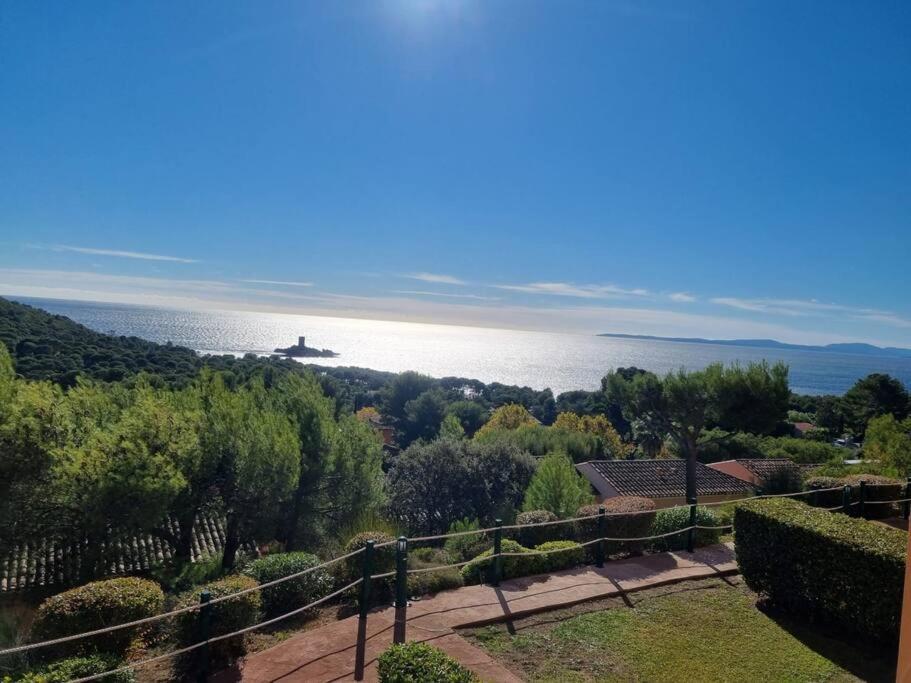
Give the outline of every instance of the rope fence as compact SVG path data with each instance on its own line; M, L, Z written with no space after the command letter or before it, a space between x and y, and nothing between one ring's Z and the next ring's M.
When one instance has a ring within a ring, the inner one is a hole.
M504 558L563 553L598 544L597 566L604 566L604 543L641 543L689 533L688 548L692 552L694 533L698 531L724 531L732 529L733 525L697 525L695 516L697 507L711 507L764 498L789 498L843 491L844 499L841 505L817 509L846 512L859 504L862 513L865 505L902 505L907 517L911 501L911 483L904 491L908 497L894 500L865 500L866 489L863 483L860 488L860 500L851 500L851 486L836 487L786 494L767 494L731 500L676 505L666 509L684 508L690 510L690 521L687 526L664 533L638 537L614 537L603 534L603 522L613 517L628 517L641 514L655 514L656 510L641 510L626 512L609 512L601 508L597 514L552 521L497 526L449 533L396 539L379 543L368 541L366 546L308 568L253 587L167 612L90 631L12 647L0 651L0 657L23 653L152 623L208 608L216 604L237 598L252 592L266 589L359 556L363 556L363 577L308 604L271 619L137 662L129 663L120 668L71 681L77 683L96 680L190 652L215 642L238 636L275 623L314 608L360 586L360 618L366 621L371 582L396 576L395 608L403 613L407 602L407 575L428 573L461 568L473 564L494 566L492 585L497 585L502 572L500 560ZM533 549L523 552L503 552L501 548L503 532L584 522L598 519L598 537L567 548ZM493 547L489 556L448 564L408 569L406 563L409 543L430 542L484 534L493 534ZM375 574L370 573L372 555L376 550L396 546L396 570ZM396 638L404 638L404 625L401 631L396 630Z

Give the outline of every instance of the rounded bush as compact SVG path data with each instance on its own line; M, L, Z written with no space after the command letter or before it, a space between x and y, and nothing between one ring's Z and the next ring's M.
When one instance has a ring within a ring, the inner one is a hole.
M462 587L465 583L458 568L448 568L436 571L413 574L409 574L407 578L408 594L414 596L433 594L443 591ZM415 563L410 563L410 567Z
M18 683L65 683L72 680L102 673L116 669L122 666L122 662L117 656L95 654L88 656L73 657L57 661L39 670L28 671L13 678L3 678L4 683L14 680ZM133 683L136 679L132 669L107 676L102 679L111 683Z
M164 594L159 585L153 581L132 577L123 577L89 583L48 598L40 605L33 623L30 636L32 641L40 641L79 633L149 617L159 613L164 605ZM91 639L83 639L55 647L47 656L90 651L94 650L122 654L133 639L141 633L141 627L117 630Z
M576 517L587 517L598 514L600 505L605 508L605 536L613 538L640 538L650 535L655 518L655 505L651 499L634 496L617 496L606 500L602 503L583 506L577 512ZM636 541L621 542L611 541L606 543L606 551L608 555L624 552L631 554L640 554L648 542ZM594 518L576 522L576 537L579 542L586 542L598 538L598 520ZM594 545L587 546L590 555L594 552Z
M254 590L239 597L214 604L210 608L209 637L227 634L256 623L261 607L260 591ZM179 597L175 608L199 604L201 592L208 591L213 599L234 594L258 586L258 582L250 576L232 575L217 581L206 584L193 591L186 592ZM210 654L209 670L216 671L229 666L246 652L243 635L211 643L208 649ZM204 627L199 609L174 616L176 642L182 647L200 642L205 638ZM177 661L177 669L186 678L194 676L201 670L203 647L185 654Z
M469 670L440 650L424 643L411 642L399 645L393 645L380 655L378 662L378 675L380 683L421 683L425 682L444 683L476 683L479 679Z
M333 580L327 569L318 569L298 577L261 590L263 609L268 616L276 616L301 607L331 592ZM319 558L314 555L303 552L289 552L269 555L254 561L244 570L244 574L252 577L260 584L267 583L311 568L320 564Z
M536 546L534 550L543 552L558 551L538 556L543 571L557 571L582 565L585 561L585 548L579 544L572 541L549 541Z
M510 536L526 547L532 547L549 541L564 540L572 534L572 523L565 524L549 524L545 526L532 527L510 530ZM559 519L554 513L548 510L534 510L519 513L516 518L515 525L535 524L553 522Z
M374 550L371 565L371 571L372 575L387 573L395 569L395 545L391 544ZM344 548L344 555L366 547L367 541L372 540L378 545L396 540L390 535L381 531L366 531L357 534L350 538ZM344 585L361 578L363 574L363 552L345 560L342 570ZM377 604L386 600L391 593L394 577L390 577L386 579L373 581L371 588L371 604Z
M502 562L502 574L501 578L505 579L536 574L544 571L539 555L529 554L531 550L510 539L503 539L501 543L501 552L527 554L527 556L513 556L501 558ZM475 584L487 580L489 572L493 565L491 556L493 552L491 548L476 556L469 564L462 567L461 574L466 584Z
M689 507L674 507L658 510L656 514L650 535L660 535L689 527ZM687 548L688 533L682 530L680 533L651 541L652 548L659 551L680 550ZM711 509L697 506L696 511L696 524L704 526L720 526L721 522ZM716 544L721 534L721 530L708 530L698 529L695 534L695 547Z

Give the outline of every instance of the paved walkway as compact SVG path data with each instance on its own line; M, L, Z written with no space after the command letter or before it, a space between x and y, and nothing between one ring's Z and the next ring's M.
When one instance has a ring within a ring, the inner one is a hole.
M737 570L732 545L723 544L698 549L693 555L685 552L664 553L610 562L602 569L588 566L544 576L526 577L502 582L499 588L483 585L442 592L411 604L407 611L407 640L428 641L446 651L473 670L485 681L496 683L516 683L520 680L481 650L456 634L453 629L516 619L535 613L686 580L734 574ZM239 672L224 672L214 679L219 683L240 680L250 683L337 681L353 681L358 622L357 617L350 617L297 635L278 645L247 657ZM376 658L392 643L393 608L380 608L371 612L367 620L366 669L365 681L376 681Z

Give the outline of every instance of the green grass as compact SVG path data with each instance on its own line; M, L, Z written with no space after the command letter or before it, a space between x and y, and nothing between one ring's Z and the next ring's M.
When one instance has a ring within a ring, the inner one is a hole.
M579 607L599 610L581 614L573 610L541 615L508 629L503 626L492 626L466 633L495 657L531 681L647 681L651 682L704 681L783 681L796 682L870 680L889 680L893 674L889 663L854 646L789 624L780 624L755 607L753 595L742 586L731 586L719 581L682 585L635 596L636 604L631 608L618 601Z

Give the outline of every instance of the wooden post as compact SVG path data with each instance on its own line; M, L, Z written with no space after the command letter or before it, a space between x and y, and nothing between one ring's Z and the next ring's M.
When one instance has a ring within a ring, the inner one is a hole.
M394 644L401 644L405 642L407 610L407 537L400 536L396 545L396 579L395 602L395 615L393 639Z
M502 519L495 519L496 528L494 532L493 560L491 582L491 586L498 586L500 581L502 570L502 558L500 554L502 550Z
M907 548L902 613L901 617L900 634L896 679L897 683L911 683L911 534L909 534L909 542Z
M603 505L600 505L598 511L597 529L599 541L596 547L596 566L603 569L605 557L605 543L604 539L606 531L606 524L605 509Z
M371 585L372 563L375 541L367 540L364 552L360 596L355 668L354 681L362 681L364 677L366 638L367 617L369 605Z

